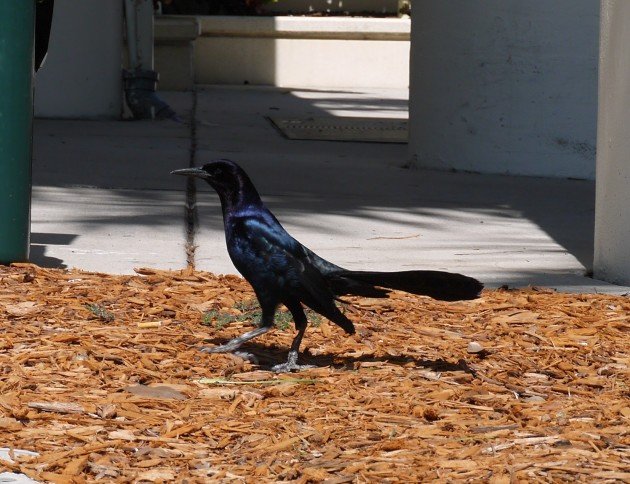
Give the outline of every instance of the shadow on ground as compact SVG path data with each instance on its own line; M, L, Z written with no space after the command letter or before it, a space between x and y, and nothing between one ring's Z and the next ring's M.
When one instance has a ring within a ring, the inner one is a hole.
M364 221L366 226L393 220L409 229L409 236L425 236L424 243L435 236L435 248L444 243L444 251L453 245L470 253L462 255L474 263L478 255L507 257L516 250L552 256L564 250L580 262L567 265L569 275L592 268L594 217L594 183L590 181L532 178L441 172L409 168L406 145L285 140L264 118L270 114L285 116L406 116L407 94L362 93L338 91L207 88L199 91L197 105L197 142L194 157L198 165L215 158L231 158L245 166L270 208L280 219L305 230L324 231L332 237L346 229L333 223L322 227L320 216L341 215ZM115 189L119 204L136 204L141 209L163 203L158 190L184 190L184 180L168 175L171 170L189 165L190 127L189 123L134 123L59 121L41 120L36 124L34 178L36 184L58 186L89 186ZM108 214L74 216L75 226L116 230L116 226L135 225L158 226L175 222L150 208L145 216L135 210L113 209ZM223 229L217 197L203 184L198 184L201 224L214 230ZM541 229L555 244L511 228L529 222ZM177 94L170 102L181 114L189 114L192 94ZM511 285L529 278L528 268L512 268ZM33 256L46 265L59 263L47 260L36 244ZM361 247L365 239L357 235L356 245ZM146 200L138 200L139 192Z
M300 354L299 363L319 367L328 367L351 370L356 369L358 364L370 362L380 362L403 366L410 366L429 369L436 372L453 371L459 371L475 375L475 370L470 367L466 361L460 360L455 362L442 359L428 359L410 355L400 355L396 356L386 355L379 357L365 355L356 357L326 353L315 355L310 354L307 346ZM261 369L270 370L275 364L286 362L288 348L266 345L261 342L248 342L239 349L239 353L245 353L254 357ZM220 338L213 338L203 341L216 345L224 344L227 340Z
M40 233L36 232L31 234L30 254L29 258L31 262L42 267L65 269L67 267L61 259L49 256L46 255L46 249L48 245L69 245L77 238L77 234L45 233Z

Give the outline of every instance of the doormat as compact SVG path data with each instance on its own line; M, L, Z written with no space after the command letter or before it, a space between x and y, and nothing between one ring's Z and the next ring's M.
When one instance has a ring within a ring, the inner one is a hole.
M408 143L408 123L407 119L391 118L336 117L281 118L277 117L268 117L269 121L288 139L299 140L341 141L364 142L393 143Z

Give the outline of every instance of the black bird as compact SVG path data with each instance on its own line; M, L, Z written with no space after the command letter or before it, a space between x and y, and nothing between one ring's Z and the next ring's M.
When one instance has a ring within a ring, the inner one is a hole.
M283 303L292 314L297 331L289 352L287 362L273 367L274 371L288 371L305 368L297 364L299 347L307 326L307 321L302 304L321 314L351 334L355 332L354 325L339 309L334 302L344 295L356 295L370 297L387 297L389 290L394 289L447 301L477 298L484 285L475 279L459 274L437 271L420 270L393 272L354 271L345 269L323 259L293 238L265 206L251 180L242 168L232 161L221 159L206 164L201 168L178 169L170 173L200 178L207 181L217 192L221 202L228 253L236 268L252 286L262 309L262 315L259 327L217 347L201 349L207 353L233 352L246 342L272 329L276 308Z

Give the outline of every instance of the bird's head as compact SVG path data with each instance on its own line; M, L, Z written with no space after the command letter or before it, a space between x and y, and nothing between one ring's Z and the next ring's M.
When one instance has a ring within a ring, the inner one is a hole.
M171 171L171 174L181 175L203 179L214 188L219 195L224 207L252 203L260 203L260 198L254 186L245 171L237 164L231 160L223 159L218 159L205 164L200 168L188 168Z
M200 168L189 168L174 170L171 174L181 175L203 179L213 187L220 194L238 191L242 184L242 180L247 177L242 168L233 161L224 159L218 159L205 164Z

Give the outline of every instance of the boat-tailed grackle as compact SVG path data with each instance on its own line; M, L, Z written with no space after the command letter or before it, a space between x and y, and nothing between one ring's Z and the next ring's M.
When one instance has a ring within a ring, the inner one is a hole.
M305 367L297 364L299 347L307 326L303 304L324 316L351 334L355 332L354 325L339 309L334 302L344 295L356 295L370 297L387 297L389 290L395 289L448 301L477 298L484 285L475 279L456 273L420 270L392 272L355 271L345 269L323 259L292 237L265 206L249 177L240 166L229 160L215 160L201 167L176 170L171 173L204 179L217 191L221 202L228 253L236 268L252 286L262 309L262 315L259 327L217 347L201 348L206 352L214 353L235 351L245 342L272 329L276 308L283 303L292 314L297 331L289 352L287 362L273 367L278 372L296 370Z

